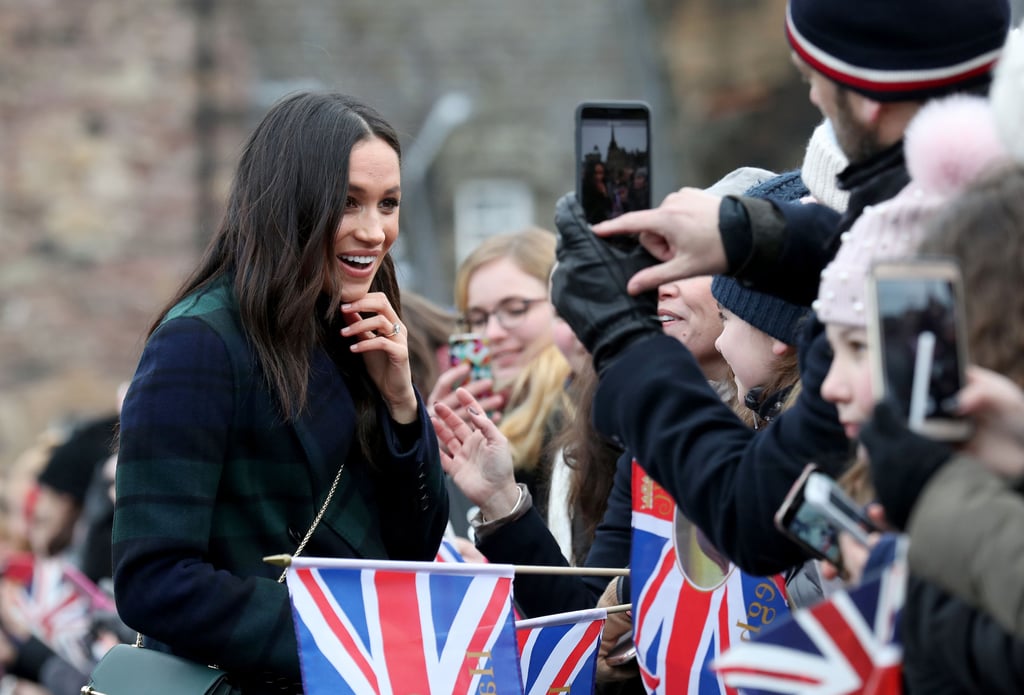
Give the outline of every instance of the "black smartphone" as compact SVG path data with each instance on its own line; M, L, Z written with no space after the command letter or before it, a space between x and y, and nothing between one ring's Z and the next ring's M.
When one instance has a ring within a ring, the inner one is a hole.
M790 490L774 517L775 525L780 531L813 556L831 563L842 570L843 565L838 538L840 530L849 531L860 543L867 544L867 533L877 531L877 527L849 497L827 476L819 472L814 463L807 465Z
M622 213L651 208L650 109L646 103L635 101L584 101L577 106L575 117L576 192L588 223L595 224L618 216Z
M869 342L872 364L872 384L876 400L888 398L900 406L910 428L926 436L947 441L962 441L971 435L972 425L969 419L956 415L957 395L965 383L964 373L967 357L964 318L963 284L957 263L951 259L923 258L911 260L879 262L870 269L867 299Z

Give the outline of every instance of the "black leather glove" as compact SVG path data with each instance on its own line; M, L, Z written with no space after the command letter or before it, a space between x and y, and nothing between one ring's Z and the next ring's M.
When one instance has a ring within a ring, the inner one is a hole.
M557 263L552 275L551 288L552 300L559 314L568 324L593 357L595 369L600 374L625 347L644 337L662 332L657 317L657 293L652 291L633 298L626 290L628 280L638 271L657 262L635 239L619 237L613 242L597 237L585 220L583 211L574 193L568 193L557 202L555 221L558 230Z
M911 431L896 406L887 400L876 405L872 419L862 428L859 438L868 453L871 472L879 502L883 505L888 521L901 531L905 528L912 510L922 490L934 473L952 457L953 451L948 445L928 438Z

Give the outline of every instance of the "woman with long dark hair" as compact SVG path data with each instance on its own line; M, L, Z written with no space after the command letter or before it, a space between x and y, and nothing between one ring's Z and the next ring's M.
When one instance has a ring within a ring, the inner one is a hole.
M225 669L243 693L301 692L296 640L287 592L277 569L262 562L264 555L297 552L318 556L428 560L434 556L446 523L447 506L435 434L413 383L391 248L397 238L400 200L400 147L394 130L371 107L337 93L301 93L279 100L255 129L242 153L223 222L197 268L159 316L151 331L122 410L113 542L115 594L121 618L146 637L147 645Z

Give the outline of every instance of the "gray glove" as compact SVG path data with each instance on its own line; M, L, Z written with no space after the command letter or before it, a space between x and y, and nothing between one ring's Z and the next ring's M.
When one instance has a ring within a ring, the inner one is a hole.
M552 300L559 314L568 324L593 357L595 369L600 373L629 345L644 337L661 333L661 327L657 319L657 294L653 290L633 298L626 290L627 282L636 272L658 262L634 238L622 237L607 241L595 235L585 220L583 211L574 193L568 193L557 202L555 221L558 230L557 263L552 275L551 286Z

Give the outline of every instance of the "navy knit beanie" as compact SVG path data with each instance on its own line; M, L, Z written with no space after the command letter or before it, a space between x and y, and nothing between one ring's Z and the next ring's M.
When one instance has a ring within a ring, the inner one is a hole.
M925 100L945 94L987 84L991 78L991 71L1007 38L1010 24L1010 9L1007 0L789 0L786 19L786 33L793 50L813 69L846 87L880 102Z
M788 345L796 345L801 323L804 317L808 315L809 309L786 301L777 297L744 287L731 277L714 275L710 291L719 304L747 323Z
M745 196L761 198L781 202L794 202L810 195L810 191L803 182L800 170L792 170L775 176L749 188L744 192Z
M801 320L809 313L809 309L786 301L777 297L744 287L731 277L715 275L712 282L711 291L717 301L736 316L771 336L789 345L795 345ZM743 195L783 202L793 202L810 195L809 191L803 182L799 170L793 170L773 177L748 189Z

